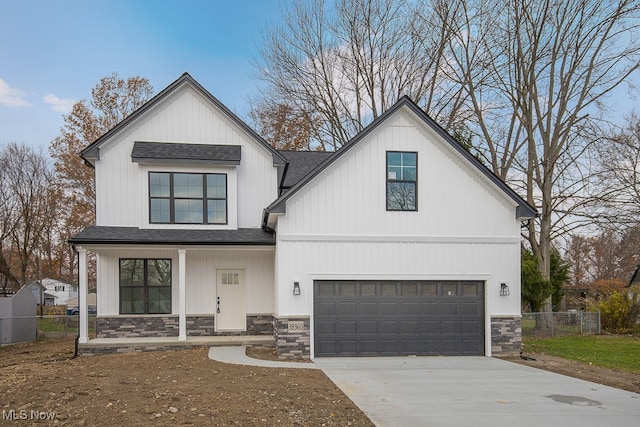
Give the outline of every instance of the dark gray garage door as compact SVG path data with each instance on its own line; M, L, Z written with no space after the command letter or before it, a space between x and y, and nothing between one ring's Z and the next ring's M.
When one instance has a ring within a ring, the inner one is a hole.
M471 281L314 281L314 336L315 356L386 356L409 355L484 355L484 282Z

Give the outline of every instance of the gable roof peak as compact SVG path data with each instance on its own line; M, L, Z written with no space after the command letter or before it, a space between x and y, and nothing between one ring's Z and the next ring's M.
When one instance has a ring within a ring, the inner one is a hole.
M145 113L161 102L181 87L187 84L191 86L206 99L232 121L252 137L256 141L272 154L275 165L285 165L286 159L279 153L248 125L214 96L186 71L183 74L136 110L80 152L80 156L88 163L92 160L99 160L99 148L115 135Z
M263 227L266 226L269 213L286 213L286 201L316 176L329 167L339 158L352 147L358 143L400 109L405 106L411 110L419 120L432 129L450 146L471 164L477 170L516 203L516 217L524 219L537 217L537 211L500 178L484 165L468 151L440 125L434 120L407 95L403 95L395 104L375 119L361 131L348 141L333 154L322 162L289 190L265 208L263 218Z

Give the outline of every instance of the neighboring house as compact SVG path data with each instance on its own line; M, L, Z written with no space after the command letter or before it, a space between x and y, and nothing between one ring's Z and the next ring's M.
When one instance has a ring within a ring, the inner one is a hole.
M36 320L36 303L32 296L29 288L24 286L16 293L10 297L0 297L0 345L35 340L37 331Z
M97 338L171 337L186 342L188 336L273 334L279 355L289 358L364 355L508 355L520 351L520 222L536 216L535 210L466 151L407 97L403 98L334 154L277 151L186 73L135 112L80 153L85 162L95 168L97 223L70 239L79 254L81 310L87 294L87 250L97 254ZM86 310L80 312L80 344L88 343Z
M31 290L38 304L42 303L47 306L52 305L66 305L68 300L78 296L78 286L54 279L46 278L39 281L35 281L27 285Z

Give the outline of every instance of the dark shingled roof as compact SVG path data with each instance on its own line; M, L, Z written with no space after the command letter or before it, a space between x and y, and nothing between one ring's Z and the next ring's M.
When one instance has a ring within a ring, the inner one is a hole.
M197 164L212 164L239 165L241 158L241 146L237 145L190 144L176 143L142 142L135 142L131 155L133 162L145 162L156 163L169 161L174 162Z
M287 171L282 187L283 189L287 189L293 186L334 153L332 152L310 151L291 151L277 150L289 163Z
M72 237L69 242L73 244L140 244L171 245L275 245L275 234L258 228L245 228L234 230L162 229L142 229L134 227L91 226Z

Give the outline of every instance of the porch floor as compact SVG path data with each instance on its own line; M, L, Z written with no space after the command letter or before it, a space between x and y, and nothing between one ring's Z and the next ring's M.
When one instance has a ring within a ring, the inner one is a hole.
M179 348L205 346L264 345L275 345L275 341L273 335L235 335L233 336L195 336L187 337L186 341L179 341L177 337L140 337L118 338L99 338L91 339L86 343L79 343L78 348L84 353L109 353L109 349L115 352L126 352L128 348L134 351L140 351L160 349L175 347Z

